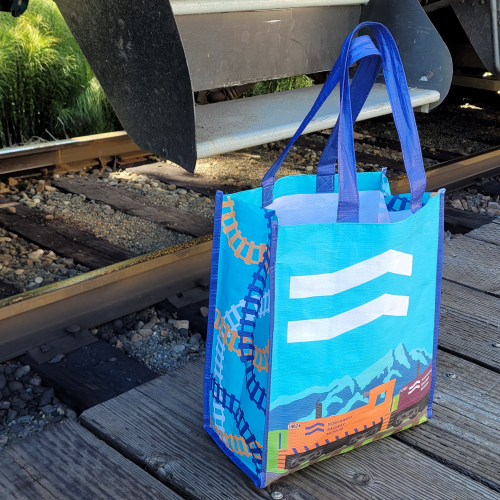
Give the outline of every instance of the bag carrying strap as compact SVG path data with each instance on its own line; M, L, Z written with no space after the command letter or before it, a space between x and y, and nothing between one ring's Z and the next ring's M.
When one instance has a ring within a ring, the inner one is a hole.
M376 80L382 66L381 54L380 57L365 57L361 62L355 74L351 84L351 92L355 96L352 113L352 122L356 121ZM317 181L316 192L335 192L335 164L338 158L338 139L339 127L341 120L338 119L335 124L318 163L317 172Z
M359 218L359 199L354 152L353 121L359 114L377 75L378 70L374 62L363 66L364 60L357 71L363 76L353 80L353 89L356 93L355 106L351 111L351 104L348 71L349 66L362 57L381 55L386 84L397 130L401 140L403 155L411 190L411 208L414 213L422 206L422 196L425 191L426 181L419 139L405 75L395 41L387 28L379 23L367 22L358 26L345 40L341 55L310 112L286 149L263 178L263 205L267 207L272 201L275 175L294 141L300 135L326 99L324 93L329 95L335 86L333 82L340 80L340 90L341 98L339 118L325 149L319 165L317 186L320 191L332 191L335 161L338 155L339 179L339 197L338 222L357 222ZM363 27L370 27L374 32L379 48L375 54L366 39L370 37L360 37L353 40L353 36Z
M335 64L310 111L284 150L276 161L266 173L263 178L262 182L263 192L263 200L262 204L263 208L272 203L273 199L273 191L275 180L275 176L293 145L319 110L339 82L341 62L340 57ZM349 66L361 59L369 55L381 57L380 53L376 48L371 39L367 36L363 36L353 40L349 56ZM343 52L347 41L344 42Z

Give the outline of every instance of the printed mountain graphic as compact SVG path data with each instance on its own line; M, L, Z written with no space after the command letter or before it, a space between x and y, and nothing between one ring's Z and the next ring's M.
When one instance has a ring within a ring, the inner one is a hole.
M417 377L417 366L420 362L420 374L428 367L431 361L431 355L424 349L415 349L409 352L401 342L396 349L391 350L378 361L355 377L346 376L341 379L334 380L330 385L322 387L314 387L293 396L281 396L271 404L270 423L270 430L277 430L286 429L290 422L310 420L314 419L316 414L316 403L322 403L323 417L342 414L363 406L368 402L368 392L379 385L392 379L396 379L394 395L398 394L401 388Z

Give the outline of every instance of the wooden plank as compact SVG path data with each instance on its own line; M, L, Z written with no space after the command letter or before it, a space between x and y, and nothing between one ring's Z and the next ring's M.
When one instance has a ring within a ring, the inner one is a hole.
M486 180L484 182L479 182L474 186L477 190L479 192L483 194L491 196L500 195L500 184L498 181Z
M442 285L439 343L440 348L500 373L500 299L445 280Z
M483 226L467 234L468 237L473 238L477 240L484 241L495 245L500 246L500 224L497 223L493 224L488 224L487 226Z
M42 247L53 251L57 254L72 259L76 262L91 269L97 269L135 257L134 253L114 245L104 240L82 231L73 226L56 219L49 222L33 210L23 205L19 205L16 209L16 214L8 214L5 210L0 210L0 225L5 228Z
M497 245L477 240L470 237L455 237L444 246L443 267L443 278L468 286L477 290L500 296L500 252ZM500 228L500 224L495 226Z
M127 171L148 176L164 183L170 184L174 184L178 187L198 192L207 196L214 196L217 190L223 191L227 195L241 190L236 186L225 185L214 179L207 178L199 175L190 173L183 169L175 165L162 162L139 166L127 168Z
M470 362L444 352L438 352L436 388L433 408L434 418L424 425L412 428L402 433L397 434L397 438L446 464L450 467L472 477L496 491L500 491L500 455L498 451L500 447L500 395L498 389L500 378L498 374Z
M101 441L75 422L66 422L51 426L44 432L17 442L5 448L0 454L0 485L1 497L6 500L48 500L147 499L182 500L179 496L147 473Z
M469 288L443 279L442 287L441 304L441 311L451 312L464 318L483 325L490 325L500 331L500 300L496 297Z
M168 205L160 206L150 205L147 198L124 189L107 186L102 186L88 179L80 178L72 180L67 179L52 182L53 185L64 191L77 194L83 194L88 198L107 204L116 210L157 223L171 230L196 237L203 236L211 233L213 228L213 222L209 219L188 211L176 208Z
M225 455L203 429L202 400L203 358L154 380L116 398L88 410L82 414L82 423L94 433L177 491L191 498L217 499L224 500L269 498L268 492L279 490L288 498L308 500L353 499L369 499L400 500L404 498L430 499L445 498L470 499L483 498L500 499L498 494L391 438L386 439L312 466L279 480L265 490L258 490L248 478Z
M456 208L445 207L444 218L445 230L449 230L454 234L460 233L462 234L467 233L470 231L481 227L492 222L496 218L485 214L477 214L468 211L455 209Z
M54 387L60 399L73 408L80 412L126 392L133 388L158 376L157 374L135 359L130 357L121 350L115 348L101 339L91 344L81 347L69 353L58 363L44 363L39 364L28 354L22 358L23 362L30 365L35 372L41 376L47 386Z

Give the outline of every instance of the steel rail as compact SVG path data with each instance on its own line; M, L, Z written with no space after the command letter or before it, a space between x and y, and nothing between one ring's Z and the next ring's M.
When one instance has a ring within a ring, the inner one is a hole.
M37 289L7 298L0 301L0 362L19 356L30 349L61 338L68 337L67 327L77 324L82 329L94 327L160 302L168 296L197 287L200 278L209 282L212 244L212 235L192 240L181 245L141 256Z
M496 147L457 159L452 160L438 164L426 169L427 184L426 191L435 191L444 188L449 191L465 188L472 185L480 178L490 177L500 174L500 147ZM395 194L410 193L409 181L405 174L390 181L391 192Z
M0 174L5 174L47 167L71 167L71 164L94 160L109 161L114 157L125 155L129 157L146 153L130 139L125 131L117 132L96 135L43 143L26 146L13 147L0 149Z

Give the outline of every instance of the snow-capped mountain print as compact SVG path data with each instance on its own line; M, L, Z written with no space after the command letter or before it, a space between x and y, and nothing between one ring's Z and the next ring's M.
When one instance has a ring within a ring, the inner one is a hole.
M290 396L281 396L271 404L270 421L270 430L276 430L287 429L289 422L305 421L314 419L316 414L316 403L322 403L323 417L342 414L363 406L368 402L368 391L392 379L396 379L394 395L399 394L400 389L416 377L418 363L420 363L420 374L428 367L432 359L430 354L424 349L414 349L409 352L401 342L396 349L391 350L378 361L355 377L345 376L341 379L337 379L327 386L310 388L298 394Z

